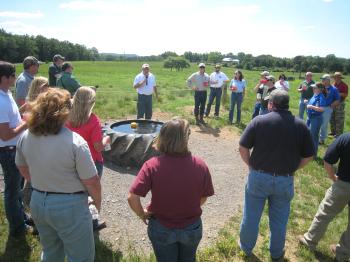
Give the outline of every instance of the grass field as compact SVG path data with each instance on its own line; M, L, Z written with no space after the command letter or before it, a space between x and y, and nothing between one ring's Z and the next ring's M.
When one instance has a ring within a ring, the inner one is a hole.
M330 225L326 235L320 243L317 252L313 253L298 245L297 236L307 230L330 182L326 177L326 173L323 169L322 160L318 159L303 169L297 172L295 180L295 196L293 201L287 236L286 256L289 261L334 261L328 247L330 243L337 243L341 233L346 227L348 219L346 210L341 213ZM136 114L136 93L132 86L135 75L140 72L141 62L74 62L74 74L83 85L99 85L95 112L103 119L117 119ZM156 76L160 97L160 101L154 103L154 111L169 112L175 115L182 116L192 121L191 110L193 103L192 94L185 85L185 81L190 74L198 70L194 64L188 69L178 72L162 68L162 62L151 63L151 70ZM257 258L246 258L240 251L236 242L239 232L240 214L234 215L226 227L221 230L219 238L212 246L200 251L198 257L198 261L269 261L270 257L268 248L269 238L268 220L265 212L260 225L260 235L254 251ZM1 203L0 208L0 261L37 261L40 249L37 239L30 236L18 243L8 243L7 238L7 227ZM242 132L245 125L250 121L252 110L255 100L255 95L252 90L259 78L259 72L242 70L248 85L247 93L242 108L242 125L229 127L235 132ZM97 256L96 261L154 261L154 258L139 257L133 253L128 255L111 250L106 243L97 242ZM299 95L296 90L300 80L290 81L291 111L296 115L298 108ZM221 114L222 118L218 120L211 119L207 120L212 127L222 127L227 124L228 114L228 101ZM39 75L47 76L47 65L41 65ZM223 68L224 72L231 78L233 74L234 68ZM346 117L345 129L347 133L350 129L350 119ZM319 151L319 157L324 154L326 146L320 146ZM297 80L299 73L294 75L286 71L286 76L294 76ZM347 104L345 116L349 116L350 108ZM212 67L208 64L207 72L212 73ZM321 74L315 74L314 79L318 80ZM17 66L17 73L21 72L21 65ZM346 77L345 81L350 84L350 77ZM279 73L271 73L278 77ZM327 143L331 142L330 138Z

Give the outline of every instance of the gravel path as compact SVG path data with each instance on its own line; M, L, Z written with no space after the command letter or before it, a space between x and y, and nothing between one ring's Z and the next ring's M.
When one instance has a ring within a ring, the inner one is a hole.
M226 129L219 130L208 128L200 128L193 125L190 140L190 149L192 153L204 159L209 167L211 173L215 191L215 195L209 198L203 208L203 217L204 233L200 248L208 245L213 242L218 232L233 215L240 209L243 202L244 181L247 170L240 158L238 151L238 141L239 137ZM133 252L148 254L151 250L151 246L148 239L146 226L132 212L128 206L127 201L127 197L128 189L137 173L138 169L128 169L109 164L106 164L102 178L103 200L101 218L107 222L107 228L100 231L100 239L108 242L112 245L114 249L119 250L124 253ZM0 193L3 189L3 178L1 175L0 180ZM149 201L149 195L143 202Z
M207 203L203 206L203 216L204 234L201 242L200 247L206 246L214 240L218 232L225 224L240 208L243 202L244 180L247 170L240 158L238 151L238 137L225 129L221 130L216 130L208 128L191 127L192 131L190 139L190 148L193 154L201 157L209 166L213 181L215 191L215 195L208 199ZM129 208L126 200L128 189L134 178L137 173L135 169L126 169L111 165L105 167L102 179L103 193L103 201L101 217L107 222L108 227L100 232L100 238L105 241L111 243L114 248L123 252L135 252L148 254L151 249L151 246L147 236L147 227L132 212ZM144 202L149 201L149 195Z

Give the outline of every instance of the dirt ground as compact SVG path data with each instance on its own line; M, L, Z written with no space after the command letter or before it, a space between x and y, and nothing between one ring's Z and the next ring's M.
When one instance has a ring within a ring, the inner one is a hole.
M247 169L241 160L238 151L238 141L239 137L227 129L214 129L207 127L203 127L191 126L190 149L194 155L201 157L208 165L211 173L215 191L215 195L208 199L207 203L203 206L203 214L202 216L204 228L203 238L200 245L200 248L208 245L213 242L219 231L225 224L242 206L245 180ZM103 202L101 216L107 223L108 227L100 232L100 238L112 244L113 247L123 252L135 252L148 254L151 249L151 246L147 236L147 228L140 219L137 218L129 208L126 200L129 186L130 186L138 170L121 168L110 164L106 165L102 179L103 195ZM149 195L143 202L149 201Z
M194 155L201 157L208 165L211 173L215 191L215 195L209 198L203 208L203 213L202 217L204 229L200 248L213 243L220 229L224 227L225 223L240 210L243 203L243 196L245 180L247 169L241 160L238 151L238 141L239 137L227 128L221 129L215 129L203 126L191 126L190 149ZM137 174L138 170L134 168L122 168L106 162L104 169L104 173L102 178L103 200L101 215L101 219L107 222L107 228L103 229L99 234L100 239L108 242L112 245L114 249L119 250L124 253L133 252L148 254L151 250L151 246L147 235L147 228L143 223L130 209L127 202L127 196L129 187ZM169 115L161 112L157 112L155 119L163 120L170 119ZM2 176L0 176L0 193L3 189L3 185ZM150 198L150 193L142 203L147 203Z

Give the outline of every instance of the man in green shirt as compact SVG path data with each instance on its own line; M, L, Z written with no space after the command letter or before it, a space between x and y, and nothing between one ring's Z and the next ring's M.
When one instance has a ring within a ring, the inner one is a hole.
M57 86L62 88L65 89L71 93L71 96L73 96L76 91L81 85L75 78L72 74L73 70L74 69L72 64L69 62L65 62L62 66L62 75L58 78L57 82Z
M313 95L313 89L311 85L315 84L315 83L312 79L312 72L307 72L305 75L305 80L299 85L298 90L301 94L299 105L299 118L302 119L304 118L304 113L306 109L307 101L310 100Z

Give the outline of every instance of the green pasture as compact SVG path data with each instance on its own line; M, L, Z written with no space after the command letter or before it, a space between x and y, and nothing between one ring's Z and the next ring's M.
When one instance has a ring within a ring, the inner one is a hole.
M286 253L287 261L333 261L333 257L328 248L329 244L336 243L342 233L346 228L348 221L348 210L344 211L331 223L325 236L320 243L317 252L312 252L298 245L297 236L307 230L330 183L323 168L322 158L318 158L302 170L298 171L295 178L295 196L293 201L287 236ZM95 112L103 119L117 119L136 114L136 92L132 86L135 75L139 73L143 61L138 62L74 62L74 74L83 85L99 85ZM228 261L270 261L268 246L269 242L268 216L264 214L260 226L260 234L257 245L254 250L257 258L247 258L240 251L236 242L239 234L239 226L241 214L232 214L230 221L221 231L218 238L212 245L198 253L198 260L219 262ZM162 68L162 62L152 62L151 71L156 75L160 100L154 103L154 111L168 112L174 115L182 116L192 121L191 110L193 103L192 92L187 89L185 82L188 76L198 69L193 63L191 67L178 72ZM0 261L38 261L40 248L37 238L29 236L17 242L7 241L7 226L1 202L0 207ZM252 90L259 78L259 72L242 70L248 85L248 87L242 110L242 124L238 126L230 126L233 132L242 132L245 126L250 120L256 96ZM108 244L101 242L97 242L97 254L96 261L155 261L153 256L138 255L133 251L128 254L123 254L116 250L111 250ZM296 80L290 82L291 111L296 115L298 110L299 95L296 89L300 82L298 73L284 72L288 76L294 76ZM208 119L208 124L212 127L222 128L227 125L229 100L224 105L220 120ZM347 105L345 131L350 131L349 105ZM40 66L39 75L47 76L47 64ZM223 68L224 72L231 78L235 68ZM326 146L319 147L319 157L323 156ZM207 73L212 73L213 65L207 65ZM318 80L322 74L315 74L313 79ZM21 72L21 65L17 65L17 73ZM346 76L345 82L350 83L350 77ZM279 73L271 72L277 78ZM332 139L328 139L327 144L331 143Z

